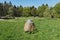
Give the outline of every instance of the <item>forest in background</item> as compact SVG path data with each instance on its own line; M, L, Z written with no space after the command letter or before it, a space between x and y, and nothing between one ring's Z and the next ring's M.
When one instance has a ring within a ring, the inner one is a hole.
M7 3L6 0L4 3L0 3L0 18L3 17L32 17L30 16L37 17L43 17L56 18L60 18L60 3L58 3L53 7L49 7L49 5L47 4L43 4L37 8L33 6L29 7L23 7L21 4L20 6L12 5L12 3L11 2ZM38 5L38 4L37 3L37 5Z

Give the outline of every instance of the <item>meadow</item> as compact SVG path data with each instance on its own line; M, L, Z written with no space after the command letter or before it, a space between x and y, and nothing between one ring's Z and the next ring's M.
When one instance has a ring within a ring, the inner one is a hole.
M4 20L0 20L0 40L60 40L60 19L58 18L48 19L44 18L40 18L36 17L37 18L31 17L23 17L14 19ZM32 34L26 33L25 34L23 27L24 29L24 24L27 19L32 19L34 21L36 29L38 30L34 31L36 32Z

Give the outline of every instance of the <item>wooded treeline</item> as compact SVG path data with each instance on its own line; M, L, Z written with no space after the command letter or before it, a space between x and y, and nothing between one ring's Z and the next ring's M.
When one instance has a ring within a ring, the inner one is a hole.
M21 4L20 6L12 5L12 3L11 2L7 3L6 0L4 3L0 3L0 17L5 16L9 17L7 16L12 17L28 17L32 16L37 17L35 16L40 17L52 17L50 18L58 17L59 19L60 15L60 3L58 3L53 7L49 7L49 5L47 4L43 4L37 8L33 7L35 6L29 7L23 7Z

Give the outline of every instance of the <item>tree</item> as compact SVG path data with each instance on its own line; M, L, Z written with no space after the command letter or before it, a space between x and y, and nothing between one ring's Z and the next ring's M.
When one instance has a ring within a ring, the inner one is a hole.
M14 4L13 9L13 14L16 18L18 16L17 12L17 8Z
M43 14L44 17L47 18L51 18L51 12L49 8L46 8L44 13Z
M56 13L57 13L55 9L52 7L50 7L51 18L55 18L56 17Z
M35 11L37 11L35 7L33 5L31 8L31 16L34 16L35 17L37 12Z
M11 0L9 3L10 6L12 6Z
M54 10L55 9L57 13L56 17L60 17L60 3L58 3L54 6Z
M23 10L23 15L21 15L27 17L30 16L30 7L24 7Z
M3 16L3 5L4 4L0 3L0 16Z
M8 14L8 15L12 16L13 14L13 7L9 7Z
M43 3L41 7L40 5L38 8L38 16L43 17L43 14L46 8L48 8L48 5L47 7L48 4L44 5Z
M45 5L48 7L48 4Z
M21 4L19 8L18 6L18 10L19 16L22 16L23 12L23 8Z
M8 12L10 5L5 1L3 5L3 11L5 17L8 13Z

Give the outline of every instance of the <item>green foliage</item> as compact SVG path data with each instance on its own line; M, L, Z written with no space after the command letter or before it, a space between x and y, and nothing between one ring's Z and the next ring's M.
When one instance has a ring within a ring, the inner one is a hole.
M43 17L43 14L45 10L48 6L43 4L41 5L43 6L39 6L38 9L38 15L41 17Z
M11 2L7 3L6 0L4 3L0 3L0 17L8 15L10 15L14 17L24 17L22 16L27 17L32 16L37 17L35 16L42 17L48 17L55 18L53 17L60 18L60 3L58 3L53 7L52 8L48 6L50 5L46 4L43 4L37 8L33 6L31 7L23 7L22 5L16 6L17 5L12 5L12 3Z
M26 17L30 16L30 7L24 7L23 11L23 15L21 16L26 16Z
M0 4L0 16L4 15L3 14L3 6L1 2Z
M19 16L22 16L23 12L23 8L20 4L20 7L18 9Z
M37 11L35 7L33 5L31 8L31 15L35 17L37 14L37 12L35 11Z
M13 14L13 7L9 7L8 14L8 15L12 16Z
M57 13L56 17L60 17L60 3L58 3L54 6L54 10L55 9Z
M49 18L51 18L51 13L49 8L46 8L45 12L43 13L44 17Z
M51 13L51 17L56 18L57 17L57 13L55 9L54 8L50 8Z

